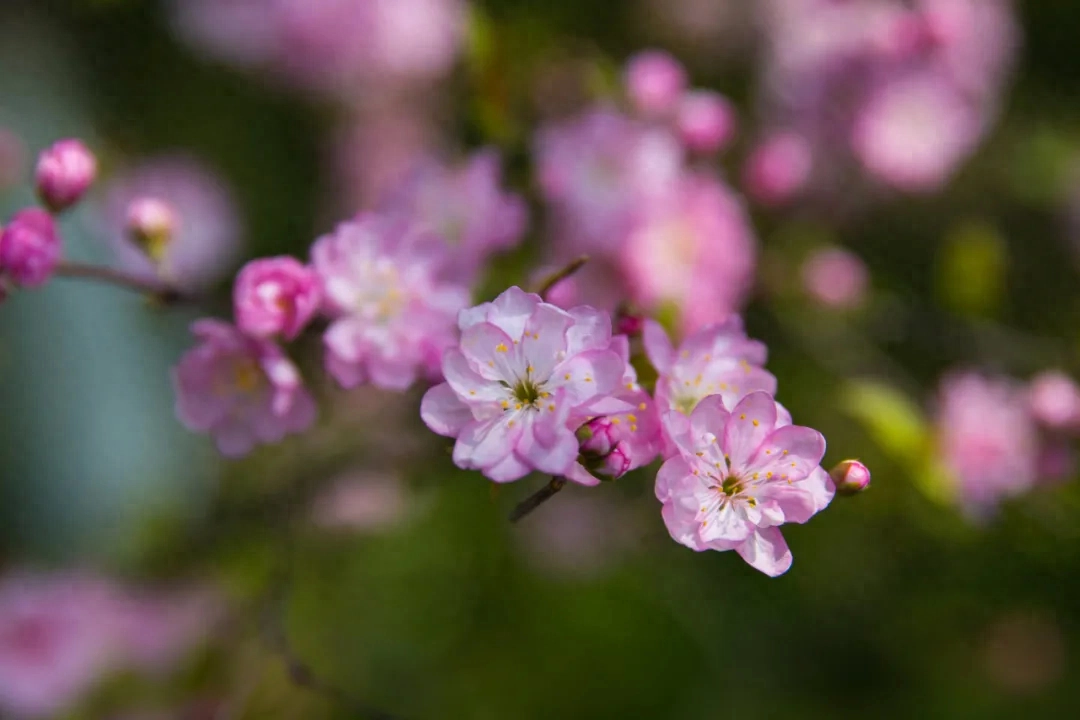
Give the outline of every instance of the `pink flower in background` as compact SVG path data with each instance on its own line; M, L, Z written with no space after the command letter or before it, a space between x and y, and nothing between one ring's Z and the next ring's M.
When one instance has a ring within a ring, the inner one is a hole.
M837 308L852 308L861 305L865 299L869 278L866 266L858 256L848 251L838 248L823 248L812 253L803 264L801 273L804 289L811 298L826 306Z
M117 176L109 183L101 216L102 231L124 269L149 278L161 276L188 290L204 289L225 277L240 257L240 220L229 189L214 173L194 159L182 156L162 156L147 160ZM162 251L160 262L155 262L128 235L128 216L132 200L152 197L172 207L175 223L174 232Z
M6 576L0 583L0 707L5 717L51 717L69 708L114 668L113 628L107 610L108 588L92 578L74 574L43 575L19 573Z
M678 104L675 122L680 137L684 145L692 151L703 153L716 152L725 148L735 137L737 126L737 119L734 106L719 93L705 90L696 90L685 94Z
M518 195L504 192L501 186L500 156L493 150L481 150L470 157L460 168L450 168L431 161L421 168L390 199L382 209L389 214L397 215L426 224L444 241L448 248L448 271L451 276L468 284L475 282L484 264L493 253L511 248L519 243L524 232L528 214L524 200Z
M868 97L855 120L852 143L856 155L868 171L888 184L910 192L931 192L942 187L959 164L971 151L980 138L982 119L971 105L955 90L935 76L923 76L884 85Z
M254 337L267 338L280 335L287 340L295 339L319 309L322 297L320 280L315 271L291 257L281 256L250 261L239 273L234 284L234 316L240 330Z
M40 199L55 213L67 208L79 201L93 183L97 175L97 161L94 155L79 139L65 139L55 143L40 154L35 173L36 190Z
M638 384L636 371L630 361L629 338L620 335L613 338L610 347L619 354L625 364L621 384L609 397L603 397L586 407L585 418L572 419L571 425L578 425L577 436L581 443L579 461L565 474L567 478L584 485L596 484L596 475L615 479L630 471L651 463L659 453L663 444L657 402Z
M297 85L345 95L358 81L395 82L433 79L442 76L452 67L462 43L466 26L466 5L460 0L173 0L174 22L178 33L190 43L226 61L243 66L268 70Z
M775 394L777 386L776 378L763 368L767 355L765 344L746 337L741 318L733 315L723 323L704 328L685 339L678 348L674 347L663 328L655 321L646 321L643 336L646 354L658 373L655 395L661 414L671 409L689 415L702 400L711 395L720 395L726 407L732 408L746 395L758 391Z
M462 333L460 346L446 351L442 369L447 382L430 389L424 396L420 414L430 429L441 435L456 438L453 460L461 468L479 470L495 482L511 482L535 470L558 476L567 474L577 459L579 449L574 418L589 415L588 409L618 390L625 371L625 362L611 346L611 327L608 315L583 306L567 312L513 286L493 301L462 312L459 321Z
M743 169L742 180L744 189L749 196L763 205L776 206L789 202L805 188L810 178L813 167L813 151L806 139L795 133L781 132L766 137L750 154Z
M193 323L192 331L200 343L182 357L173 372L177 416L190 431L210 433L220 451L226 457L240 457L250 452L256 445L280 442L287 434L303 432L315 421L316 411L314 400L305 389L298 369L275 343L246 336L233 326L217 320L205 319Z
M323 283L327 311L335 318L324 337L327 369L343 387L351 388L365 381L386 389L404 390L419 377L437 377L442 351L456 342L455 317L470 302L466 287L440 281L437 277L446 260L447 246L423 226L397 219L364 214L354 221L340 224L334 233L318 238L312 249L312 262Z
M825 439L816 430L787 423L770 394L758 391L743 398L729 413L718 395L701 401L689 416L670 411L664 418L667 432L679 452L663 464L656 479L656 495L663 505L663 519L673 539L694 550L735 550L749 565L772 577L788 571L793 558L778 527L787 522L803 523L830 503L834 492L831 481L819 465L825 451Z
M1059 371L1046 371L1039 374L1031 380L1028 391L1030 412L1041 423L1050 429L1071 432L1080 431L1080 388L1072 378Z
M654 310L670 305L679 310L681 326L688 332L721 320L740 308L752 283L756 262L756 242L741 200L717 179L703 174L693 174L673 185L668 196L647 206L620 256L632 300Z
M349 473L335 482L315 500L312 509L313 521L322 528L352 531L379 532L389 530L407 517L414 504L401 478L395 474L359 471Z
M951 473L958 502L977 519L992 513L1000 501L1025 493L1032 488L1037 479L1039 447L1037 428L1028 408L1028 397L1023 388L1008 378L988 377L973 373L947 375L941 385L937 420L938 448L946 468Z
M646 50L636 54L628 60L623 75L623 81L628 98L636 110L642 114L656 116L668 114L673 111L686 89L687 81L686 71L678 61L668 53L657 50Z
M188 653L211 637L215 626L222 617L221 599L205 588L196 588L169 590L129 589L119 589L110 608L114 614L117 652L124 664L140 671L160 674L170 672Z
M0 234L0 272L18 285L25 287L39 287L49 280L61 258L62 250L61 240L55 222L50 214L38 208L27 208L16 213Z
M577 255L583 252L617 252L644 204L667 193L682 171L683 153L677 140L665 130L648 127L610 109L600 108L570 120L544 128L538 134L534 148L541 192L553 210L557 224L556 242L568 247L569 254Z

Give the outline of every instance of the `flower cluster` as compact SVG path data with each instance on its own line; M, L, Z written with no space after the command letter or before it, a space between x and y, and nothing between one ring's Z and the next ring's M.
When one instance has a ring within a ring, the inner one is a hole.
M564 310L513 287L493 301L460 313L461 343L444 353L442 369L447 382L433 387L424 397L420 414L432 431L455 439L453 458L458 467L478 470L495 482L512 482L536 470L590 486L651 463L660 454L665 460L656 481L656 495L663 505L663 517L673 538L693 549L735 550L753 567L774 576L789 568L792 558L777 527L786 522L803 523L828 504L834 493L833 481L819 465L825 450L825 439L815 430L792 425L789 413L775 402L776 379L764 369L765 346L746 337L738 317L701 329L675 348L659 324L647 321L643 335L649 357L659 375L654 396L638 385L626 336L613 336L609 315L586 306Z

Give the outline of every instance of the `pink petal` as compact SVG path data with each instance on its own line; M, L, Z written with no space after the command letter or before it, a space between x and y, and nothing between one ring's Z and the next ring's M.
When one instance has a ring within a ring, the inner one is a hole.
M612 330L610 316L605 312L586 306L572 308L569 313L573 318L574 323L567 333L567 349L569 354L575 354L593 349L603 349L609 347Z
M445 379L456 394L469 402L496 402L504 398L506 394L505 388L495 382L485 379L472 370L469 362L459 350L453 348L446 351L444 355L442 368Z
M772 473L777 479L796 482L805 478L818 466L825 452L825 439L820 433L810 428L792 425L779 428L768 435L755 454L747 463L746 468L763 474Z
M664 462L657 474L655 485L655 493L658 500L665 503L672 499L673 493L678 490L684 479L691 474L691 469L685 460L680 457L675 457Z
M707 544L717 541L740 542L745 540L753 531L753 527L741 513L729 504L709 516L702 524L698 531L701 541Z
M647 357L656 370L662 375L669 374L675 359L675 351L666 332L660 324L653 320L646 320L642 337Z
M741 473L748 469L750 460L761 445L773 430L776 420L776 411L775 402L771 396L763 392L756 392L747 396L732 410L730 422L726 426L722 443L724 451L730 459L729 464L733 471Z
M426 392L421 403L421 417L424 422L433 432L446 437L457 437L465 426L474 419L470 411L447 382L433 387Z
M707 435L711 435L721 440L724 436L726 427L733 421L728 411L724 406L722 397L718 395L712 395L701 400L690 415L690 424L693 444L698 445L708 444L711 442L703 439Z
M532 468L527 465L517 458L514 453L511 453L500 462L484 471L485 476L497 483L503 483L516 481L526 476L532 472Z
M665 437L669 442L675 446L676 450L685 454L691 454L696 450L691 437L690 420L679 411L671 410L662 416L661 421Z
M571 466L562 476L568 480L584 486L595 486L600 484L600 479L591 474L581 465L575 462Z
M557 362L560 354L567 350L567 330L573 320L567 313L552 305L545 305L538 306L529 319L519 345L528 365L532 367L532 377L542 380L548 378Z
M518 344L500 328L493 324L485 322L474 325L463 332L460 347L473 370L484 378L512 383L525 376L525 369L527 364L521 356Z
M563 476L575 462L578 456L579 445L573 432L564 427L544 427L546 420L540 416L527 423L515 448L516 455L539 471L552 475Z
M506 413L487 421L471 423L461 430L452 456L455 464L464 469L474 469L483 470L495 466L509 455L521 436L523 423L514 420L517 413Z
M738 553L749 565L771 577L776 577L786 572L792 564L792 555L779 529L775 527L769 527L757 531L735 549Z
M606 350L592 350L577 355L557 367L551 379L551 388L565 388L570 403L576 407L596 396L610 393L620 386L625 365L616 353Z
M491 303L491 308L488 313L487 321L497 326L513 339L520 340L524 332L527 320L541 302L540 296L525 292L518 287L514 286L506 290Z

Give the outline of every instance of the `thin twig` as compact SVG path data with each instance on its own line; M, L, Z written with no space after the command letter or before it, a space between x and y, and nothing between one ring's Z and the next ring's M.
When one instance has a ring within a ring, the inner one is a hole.
M516 523L534 511L542 504L546 502L560 492L567 482L564 478L558 477L553 477L549 483L520 503L515 507L509 518L511 522Z
M172 305L191 301L195 299L174 286L155 280L150 280L113 268L68 261L56 265L55 276L93 281L109 284L146 295L166 305Z
M565 266L545 277L538 287L537 294L546 299L551 290L560 282L578 272L591 258L587 255L582 255L572 261Z

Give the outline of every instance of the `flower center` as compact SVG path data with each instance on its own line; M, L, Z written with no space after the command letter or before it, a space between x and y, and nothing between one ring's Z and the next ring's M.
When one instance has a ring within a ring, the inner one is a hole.
M733 475L724 479L720 488L723 493L730 497L739 494L744 489L742 483L741 478Z
M521 379L512 389L513 397L521 404L527 406L538 407L538 402L544 394L540 386L530 379Z

